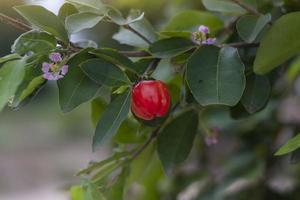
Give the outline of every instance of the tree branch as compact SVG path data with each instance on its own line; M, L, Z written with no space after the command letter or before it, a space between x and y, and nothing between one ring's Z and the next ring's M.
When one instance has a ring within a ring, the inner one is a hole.
M30 31L32 28L28 25L22 22L21 21L8 16L2 13L0 13L0 21L4 23L12 26L20 30L25 31Z
M152 133L145 143L133 154L129 160L133 160L139 156L148 146L157 136L160 130L160 128L163 126L159 126L161 127L156 128Z
M150 54L146 51L120 51L118 52L128 57L147 57L152 55Z
M156 69L158 65L161 60L160 58L155 58L149 65L143 74L142 77L146 77L150 75L151 73L152 75L152 72Z

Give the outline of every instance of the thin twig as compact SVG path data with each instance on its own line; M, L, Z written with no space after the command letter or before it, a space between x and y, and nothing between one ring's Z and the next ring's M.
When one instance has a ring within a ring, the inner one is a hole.
M120 51L118 52L128 57L147 57L152 55L150 54L146 51Z
M158 65L161 60L160 58L155 58L149 65L148 67L143 74L142 77L146 77L152 74L152 72L156 69Z
M147 43L150 44L151 44L153 43L140 33L134 29L129 25L124 25L123 27L128 30L132 32L138 36Z
M152 132L152 133L145 143L133 154L129 160L133 160L139 156L148 146L157 136L162 126L161 126L157 128Z
M20 30L25 31L30 31L32 28L28 25L22 22L21 21L8 16L2 13L0 13L0 21L4 23L12 26Z
M261 14L256 10L247 4L246 4L243 2L239 0L230 0L246 10L250 13L256 16L261 16Z

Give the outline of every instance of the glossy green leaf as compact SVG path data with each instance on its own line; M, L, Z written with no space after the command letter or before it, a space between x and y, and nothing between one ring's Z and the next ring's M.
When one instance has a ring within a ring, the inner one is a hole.
M257 112L263 108L266 104L269 98L271 90L271 86L268 77L265 76L251 75L247 77L246 87L243 95L241 101L246 110L251 114Z
M118 67L112 63L109 62L104 59L100 58L93 58L95 59L90 59L85 62L81 63L81 68L86 75L92 80L99 84L101 84L112 87L116 87L130 84L130 82L128 78L122 70Z
M22 82L25 74L24 64L25 66L25 64L23 60L16 60L14 61L10 61L4 64L0 70L0 111L3 109L10 99L12 99L19 86Z
M300 42L299 38L300 32L300 12L295 12L284 15L277 20L268 31L264 36L261 41L260 47L258 48L257 55L254 62L254 69L255 73L260 74L264 74L269 72L295 55L300 52Z
M193 110L184 112L176 117L166 125L158 135L157 144L157 148L158 154L163 165L166 171L167 171L172 167L185 161L189 154L192 148L194 139L197 131L198 123L198 113Z
M124 93L116 97L107 107L107 108L102 115L97 125L94 137L93 138L93 150L95 151L97 147L98 147L109 140L110 139L116 134L118 129L127 116L129 112L130 108L131 94L131 90L130 92L129 90Z
M126 20L119 11L114 9L108 10L107 17L109 17L112 22L116 23L116 24L121 26L126 25L142 20L144 16L144 13L136 12L136 15L128 17Z
M154 56L160 58L166 58L173 57L180 54L185 52L195 47L195 45L190 39L182 38L169 38L167 39L159 40L151 45L149 49L150 53Z
M41 29L52 34L58 38L65 42L68 42L68 35L66 29L65 29L63 24L59 18L54 14L48 10L41 6L33 5L24 5L20 6L14 7L19 14L21 15L28 21L35 26L36 26Z
M2 64L8 61L19 59L21 58L20 55L16 54L10 54L8 55L7 55L3 57L0 58L0 64Z
M149 46L149 44L139 37L139 36L124 28L121 28L118 33L116 33L112 38L118 41L122 44L126 44L131 46L140 47L144 48ZM152 42L156 41L157 37L157 35L153 27L148 20L144 17L144 18L128 25L129 26L140 34L144 36L148 41ZM132 10L127 18L127 20L131 20L136 18L136 17L140 15L140 13L134 10Z
M29 81L27 80L28 83L24 89L19 93L17 92L13 99L12 106L15 109L17 109L23 101L30 97L34 97L46 82L46 81L42 76L38 76ZM24 84L25 87L25 84L23 83L22 82L21 86ZM19 87L18 92L20 89Z
M34 31L30 31L21 35L14 43L12 47L12 52L15 52L19 54L19 55L23 55L29 52L40 53L46 53L56 48L56 39L51 35L47 33L43 32Z
M84 48L96 48L94 49L98 48L98 44L94 41L90 40L81 40L83 41L79 41L74 43L77 47Z
M206 9L210 11L214 11L219 12L236 15L241 15L247 12L246 10L235 3L229 0L202 0L202 2Z
M145 72L151 63L155 61L155 58L143 58L139 60L134 63L134 65L135 71L136 71L141 75Z
M94 82L87 76L83 72L79 66L83 62L93 57L93 56L88 54L86 50L77 54L69 60L67 64L69 65L69 70L66 76L62 79L57 82L59 90L59 102L62 112L68 112L72 110L81 104L93 98L101 86L101 85Z
M187 67L187 81L193 95L198 102L199 103L204 106L214 104L219 104L224 105L233 106L237 104L241 98L245 87L246 82L244 72L245 68L239 56L237 49L230 47L225 47L221 49L213 46L208 47L200 48L192 55L188 62Z
M291 152L296 150L296 149L300 148L300 133L296 135L296 136L291 139L278 150L275 154L277 156L283 155Z
M108 48L102 48L95 50L91 51L91 53L97 56L115 64L128 70L134 72L136 72L134 68L134 63L127 57L119 53L117 50Z
M167 31L197 31L199 25L204 25L209 27L211 32L213 33L222 28L224 25L223 21L218 17L209 12L192 10L187 10L181 12L173 17L163 30L164 32Z
M75 6L69 3L65 3L60 9L58 15L58 16L63 22L64 23L66 18L71 15L76 14L74 13L78 13L78 11Z
M95 26L102 20L104 16L102 15L98 15L93 13L89 13L85 12L87 13L76 13L67 17L65 22L66 26L66 28L70 34L76 33L85 29L93 28Z
M269 14L265 15L263 15L259 17L251 15L246 15L240 18L237 23L236 26L238 32L241 38L245 41L249 43L253 42L271 20L271 15Z

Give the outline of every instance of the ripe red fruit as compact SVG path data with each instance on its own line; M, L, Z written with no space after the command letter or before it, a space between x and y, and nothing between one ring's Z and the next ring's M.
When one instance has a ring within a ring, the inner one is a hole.
M154 80L144 80L146 81L142 81L135 85L132 91L132 100L131 109L134 114L139 118L146 120L151 120L157 117L162 117L166 115L167 114L170 107L170 95L167 86L162 81Z

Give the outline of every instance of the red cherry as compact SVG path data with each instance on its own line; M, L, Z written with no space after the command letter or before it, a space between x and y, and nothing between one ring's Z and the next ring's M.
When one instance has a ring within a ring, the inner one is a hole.
M166 115L167 114L170 107L170 95L167 86L162 81L152 80L144 80L146 81L142 81L135 85L132 91L132 100L131 109L134 114L139 118L146 120L151 120L157 117L162 117Z

